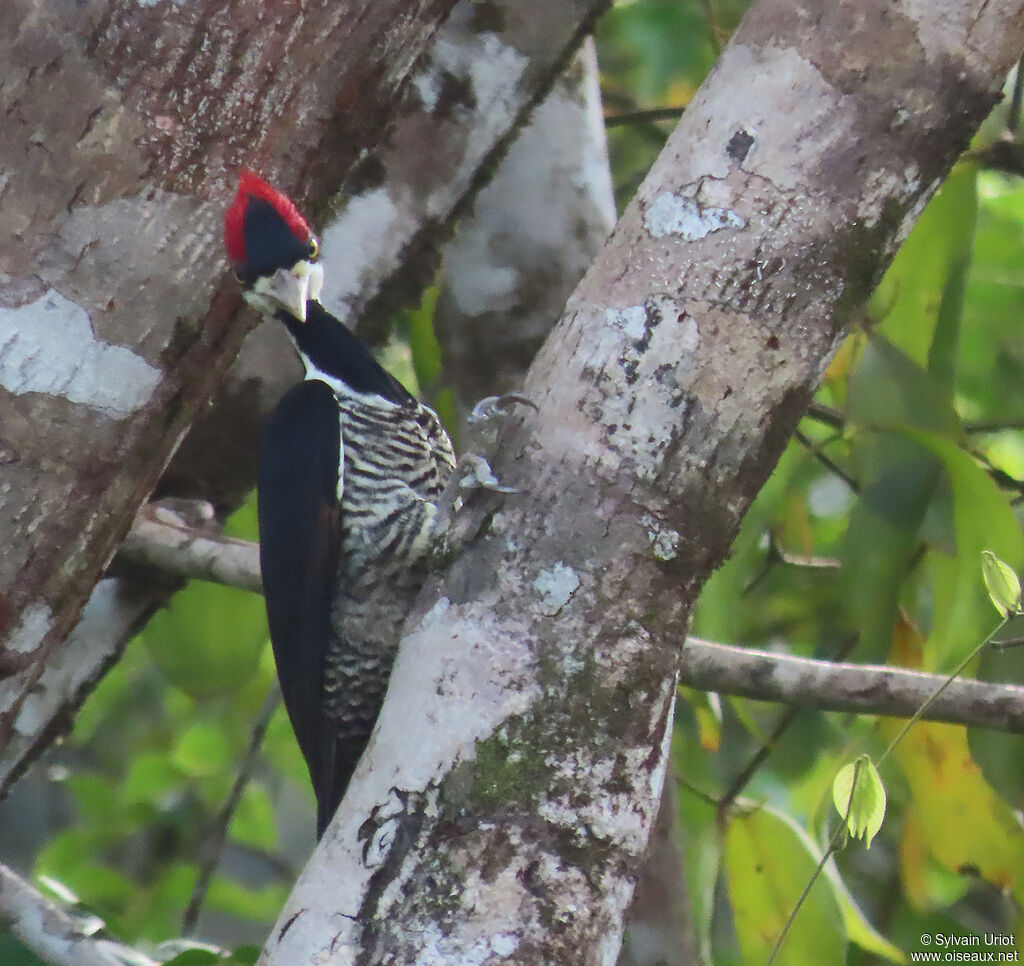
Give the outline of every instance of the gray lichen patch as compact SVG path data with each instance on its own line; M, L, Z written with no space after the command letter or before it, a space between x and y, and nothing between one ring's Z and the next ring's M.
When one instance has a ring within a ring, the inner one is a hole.
M680 542L680 536L677 531L665 525L654 516L650 514L644 514L641 521L647 532L654 556L661 561L673 560L678 554Z
M160 371L126 347L110 344L95 337L86 311L53 289L34 302L15 308L0 308L0 386L14 394L35 392L64 398L117 417L126 416L147 402L160 379Z
M688 241L698 240L714 232L729 228L740 229L746 227L746 220L735 211L726 207L702 205L697 197L666 191L658 195L646 208L644 214L644 225L653 238L660 239L670 235L679 236Z
M540 608L541 612L550 616L557 614L569 601L581 583L579 575L573 568L561 562L557 562L550 568L544 570L534 579L533 586L542 596Z

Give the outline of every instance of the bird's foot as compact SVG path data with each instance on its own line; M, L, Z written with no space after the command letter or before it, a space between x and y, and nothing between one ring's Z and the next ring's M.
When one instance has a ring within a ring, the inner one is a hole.
M504 421L516 404L538 409L532 401L520 395L507 394L482 398L467 418L467 435L471 437L471 452L465 453L459 458L455 471L438 503L434 529L434 553L440 560L450 556L475 533L482 519L486 516L486 506L478 505L476 514L460 514L471 492L502 494L514 494L519 492L516 487L505 485L495 476L487 460L481 453L492 451Z
M481 453L491 451L497 441L498 434L515 405L524 405L537 410L537 405L525 396L510 393L498 396L489 396L480 400L466 419L467 434L470 438L471 452L463 454L458 461L457 472L459 491L479 489L508 494L519 492L516 488L504 485L495 477L487 460Z
M481 455L474 453L467 453L459 458L456 470L459 477L459 491L482 489L498 493L512 494L518 492L517 488L503 485L495 476L487 460Z
M485 397L478 402L466 419L466 430L472 441L472 449L482 451L490 451L496 442L500 431L515 405L524 405L537 410L536 404L526 396L510 393L502 395Z

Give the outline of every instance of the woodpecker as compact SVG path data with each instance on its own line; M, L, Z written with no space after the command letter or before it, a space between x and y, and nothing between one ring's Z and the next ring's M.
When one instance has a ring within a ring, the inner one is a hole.
M435 412L419 402L375 361L368 349L318 301L324 276L316 237L292 201L251 172L244 171L234 202L225 215L224 237L227 256L249 304L285 325L305 368L305 380L285 394L269 420L264 437L258 481L260 556L270 635L285 703L317 797L317 838L322 837L365 747L382 703L403 622L425 578L439 527L438 502L455 466L452 444Z

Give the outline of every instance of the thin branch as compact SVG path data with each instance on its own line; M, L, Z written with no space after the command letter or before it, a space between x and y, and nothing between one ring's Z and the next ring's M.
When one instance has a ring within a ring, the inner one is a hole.
M188 526L179 515L167 512L164 508L149 506L140 512L119 551L118 562L153 567L189 579L199 579L255 592L262 593L257 544L228 537L216 532Z
M841 563L838 559L790 553L779 546L773 533L768 531L768 547L763 566L746 584L742 590L743 595L750 594L772 571L777 565L781 564L797 568L815 570L836 570L841 567Z
M1018 419L1006 419L1008 420L981 421L965 423L963 428L966 433L971 434L978 434L993 433L1005 431L1013 431L1024 429L1024 420Z
M684 649L681 683L698 689L821 709L909 718L943 680L943 676L880 666L847 664L794 657L689 638ZM170 572L252 590L258 585L258 547L254 544L223 538L219 542L205 532L192 531L184 526L149 523L132 527L137 542L132 559L144 559L155 566L162 560ZM989 728L1024 734L1024 687L959 679L928 710L927 719ZM151 535L163 545L170 539L175 544L175 554L149 550L142 546ZM216 548L222 545L233 563L224 566L214 559ZM194 546L203 557L199 563L187 559Z
M604 119L605 126L609 128L631 124L659 122L668 121L678 122L680 116L685 108L681 106L671 107L633 110L612 115L606 115Z
M1024 481L1020 480L1003 470L997 467L981 452L972 451L971 455L981 464L989 476L1000 489L1015 492L1011 502L1016 502L1024 497Z
M747 764L734 779L732 784L719 801L717 807L720 815L724 815L749 782L752 777L775 748L785 733L804 709L797 705L791 705L781 717L772 732L753 755ZM838 650L836 657L840 659L848 655L857 642L858 637L852 636Z
M983 454L972 450L972 455L982 463L989 475L1000 488L1013 491L1020 496L1024 496L1024 481L1019 480L995 466ZM838 409L819 403L811 403L805 416L840 431L846 430L846 417ZM838 475L856 491L856 486L849 476L830 459L824 455L820 444L816 444L802 433L798 432L795 437L825 466ZM1010 430L1019 430L1024 424L1019 420L980 422L965 424L964 431L969 434L980 434Z
M157 962L134 949L93 935L96 918L76 918L41 893L7 866L0 864L0 924L45 963L57 966L157 966Z
M226 844L229 825L259 759L261 748L271 719L281 700L280 691L275 686L266 699L253 727L250 741L231 789L222 807L211 826L203 837L199 847L199 873L183 918L182 931L185 936L191 935L194 931L214 874L220 862Z
M801 431L797 430L794 434L794 438L817 460L827 469L840 479L856 494L860 491L859 483L822 451L818 445Z
M806 417L829 426L841 432L846 429L846 417L842 412L834 407L818 402L812 402L809 406L805 415Z
M709 642L690 637L684 648L680 682L694 688L817 709L899 717L912 717L947 676L882 666L849 664L801 658ZM927 708L925 719L1024 734L1024 687L958 678Z
M716 804L719 816L725 816L743 790L760 767L767 759L785 733L804 709L794 705L786 709L771 733L762 743L733 781L731 785Z

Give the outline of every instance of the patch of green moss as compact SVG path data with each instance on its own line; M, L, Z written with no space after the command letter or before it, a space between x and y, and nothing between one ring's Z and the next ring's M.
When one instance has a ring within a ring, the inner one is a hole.
M526 721L520 721L509 736L496 735L477 743L472 786L469 797L475 806L491 807L514 804L529 806L540 794L546 794L550 777L550 767L545 763L546 753L538 741L544 736L527 734Z

